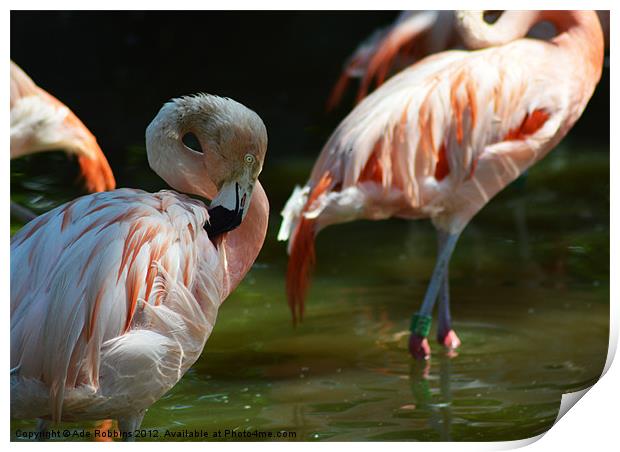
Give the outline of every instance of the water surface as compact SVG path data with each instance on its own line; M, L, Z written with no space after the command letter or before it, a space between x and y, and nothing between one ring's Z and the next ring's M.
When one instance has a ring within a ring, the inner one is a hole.
M425 221L366 221L330 227L319 235L317 243L318 266L309 295L304 323L293 329L284 296L285 246L275 241L279 210L294 184L303 182L312 161L267 161L263 181L272 203L270 227L264 250L242 284L223 304L215 329L200 359L179 383L149 410L142 425L147 429L178 431L189 429L275 432L288 431L296 436L279 440L332 441L387 440L439 441L508 440L530 437L546 431L556 418L562 394L592 385L600 375L606 358L609 323L609 157L607 151L559 148L529 172L528 178L503 191L478 215L462 235L450 267L454 326L463 343L457 357L447 358L435 343L429 366L413 363L406 350L409 320L421 301L435 261L434 229ZM62 175L73 167L60 153L12 162L12 199L42 212L76 196L79 190L70 177L60 178L45 175L51 163ZM152 189L165 186L147 168L142 148L131 148L121 185ZM34 429L34 422L11 421L13 440L16 428ZM95 423L66 424L62 426L91 429ZM20 228L19 223L12 223L12 232Z

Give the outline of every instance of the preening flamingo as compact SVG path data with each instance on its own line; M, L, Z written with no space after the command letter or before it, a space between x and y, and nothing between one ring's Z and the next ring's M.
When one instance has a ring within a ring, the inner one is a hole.
M123 189L84 196L39 216L11 238L11 416L24 419L40 418L39 429L45 429L50 422L116 418L123 433L139 428L146 409L177 383L201 353L215 323L219 306L244 277L261 249L267 229L268 201L258 180L267 147L266 126L255 112L230 99L203 94L177 99L165 104L145 131L149 166L175 189L213 199L208 209L202 202L167 189L154 194L135 189ZM195 134L204 153L196 152L183 144L182 139L187 133Z
M287 295L294 321L302 317L310 272L315 260L314 241L318 232L326 226L362 218L375 220L396 217L409 219L430 218L438 232L439 244L437 261L420 310L413 316L409 346L415 358L427 358L430 353L428 341L434 303L439 299L437 340L448 348L455 348L461 343L451 326L448 283L448 264L459 235L474 215L497 193L550 151L566 134L581 115L601 76L603 60L603 35L596 14L590 11L506 11L493 26L484 22L481 12L460 12L457 23L464 42L471 48L486 48L478 51L447 51L427 58L395 76L362 101L341 123L326 143L305 186L296 188L282 212L283 219L278 238L288 241ZM552 21L559 33L550 40L521 39L533 25L544 20Z
M327 106L328 110L334 109L340 102L351 80L355 78L360 79L356 100L358 102L365 97L371 88L373 81L378 87L392 74L431 54L448 49L464 48L464 44L457 29L454 11L442 10L440 11L403 11L391 25L376 31L360 45L349 58L328 99ZM546 24L539 23L529 31L528 36L540 39L548 39L554 35L554 30ZM609 48L609 10L597 10L605 40L605 46Z
M38 152L62 149L77 156L86 188L90 192L97 192L114 189L116 184L112 171L94 136L89 130L67 106L35 84L23 70L11 61L10 66L10 153L11 159Z

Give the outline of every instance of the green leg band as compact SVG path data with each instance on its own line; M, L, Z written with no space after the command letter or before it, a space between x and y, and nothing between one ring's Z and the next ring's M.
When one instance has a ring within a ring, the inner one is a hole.
M421 337L426 337L429 335L432 321L432 317L427 315L415 314L412 317L411 322L410 331L414 334Z

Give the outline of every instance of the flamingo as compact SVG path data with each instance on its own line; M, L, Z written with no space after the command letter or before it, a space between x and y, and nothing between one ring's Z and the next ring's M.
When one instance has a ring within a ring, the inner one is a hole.
M68 107L37 85L33 81L21 68L11 61L10 66L10 153L11 159L38 152L62 149L77 156L86 188L90 192L97 192L114 189L116 184L112 171L106 158L93 135L88 129ZM33 218L22 208L12 203L12 210L24 212L29 221Z
M429 57L396 75L362 101L340 124L326 143L305 186L296 187L284 208L278 239L288 241L287 295L294 322L302 318L310 271L315 263L314 240L319 231L329 225L362 218L375 220L397 217L408 219L430 218L438 233L438 257L420 309L412 318L409 351L416 359L428 359L430 352L428 341L434 304L439 299L437 340L451 351L461 344L451 324L448 278L448 264L460 234L472 218L493 196L549 152L566 134L581 115L601 76L603 60L603 35L596 14L590 11L506 11L493 26L485 23L482 12L457 12L457 25L465 43L476 51L447 51ZM549 41L522 38L532 26L543 20L551 21L559 32Z
M451 48L463 48L464 44L456 28L456 20L453 11L443 10L439 11L402 11L390 26L377 30L368 38L362 42L349 58L327 101L327 109L332 110L339 104L352 78L359 78L360 82L356 97L357 103L367 95L374 78L376 86L380 86L392 72L402 69L415 62L431 54ZM536 24L527 36L543 39L548 39L554 35L554 31L546 24ZM604 33L605 47L609 48L609 10L599 10L597 12Z
M108 419L116 419L125 439L140 426L147 408L174 386L200 355L213 328L220 305L244 277L258 255L266 234L268 214L267 196L258 180L267 147L266 129L258 114L231 99L202 94L173 100L165 104L145 131L149 166L174 189L214 200L207 209L204 203L173 191L148 192L127 188L84 196L50 211L24 226L11 240L11 415L21 419L38 418L38 431L46 430L51 422ZM191 132L198 140L204 153L185 147L181 138Z

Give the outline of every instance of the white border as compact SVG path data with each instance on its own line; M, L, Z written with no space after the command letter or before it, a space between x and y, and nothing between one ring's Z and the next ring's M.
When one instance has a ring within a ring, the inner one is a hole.
M612 234L610 254L611 307L610 346L603 378L577 403L577 407L571 410L547 433L531 439L509 442L477 443L390 443L386 446L393 450L475 450L498 450L513 449L529 445L528 450L537 451L558 450L608 450L610 446L618 443L616 438L620 375L619 365L612 360L616 354L618 335L618 266L614 264L620 251L615 233L620 231L620 224L616 213L619 196L618 181L611 177L610 230ZM259 2L229 0L225 2L176 0L172 2L157 0L124 1L114 0L89 2L70 0L51 1L8 1L8 6L0 20L0 29L4 30L6 39L2 40L5 68L0 77L0 83L9 88L9 46L10 9L120 9L158 9L181 10L187 9L240 10L270 9L285 10L293 9L314 10L355 9L388 10L424 8L432 4L428 2L393 0L359 0L352 2L325 0L287 2L280 0L263 0ZM582 1L566 0L561 3L529 0L497 2L463 1L433 1L432 6L444 9L523 9L562 8L583 9L588 8L611 9L611 48L619 52L616 13L611 1ZM334 450L342 448L343 444L333 443L184 443L183 447L192 449L227 450L250 447L256 450L275 450L293 447L306 451L317 447ZM1 349L3 362L9 363L9 240L9 215L2 217L0 236L7 238L3 244L0 276L4 290L5 334ZM0 435L6 443L10 440L9 401L9 368L6 364L1 399L3 405ZM9 164L6 158L0 167L3 177L0 187L5 212L9 212ZM615 72L611 70L611 124L617 116L618 95ZM43 446L51 450L74 449L98 446L84 443L47 443ZM162 450L170 448L170 443L121 444L117 443L106 447L152 448ZM359 442L345 446L374 452L377 443ZM618 175L620 164L617 152L610 152L610 162L614 176ZM22 450L37 447L34 443L10 443L9 447ZM4 112L4 143L8 146L8 107ZM617 125L611 128L611 149L615 149L618 142ZM2 90L2 100L5 106L9 106L8 91ZM610 51L613 68L614 53Z

